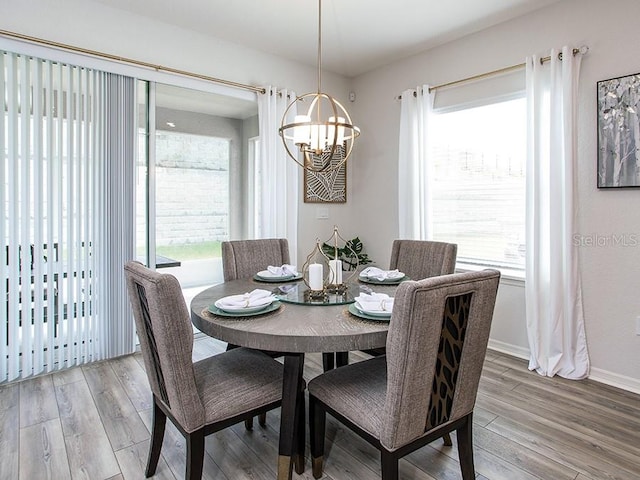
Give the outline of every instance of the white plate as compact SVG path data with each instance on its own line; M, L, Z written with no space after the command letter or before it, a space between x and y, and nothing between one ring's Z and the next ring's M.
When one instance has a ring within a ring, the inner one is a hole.
M402 272L396 272L398 273L393 273L388 275L384 280L396 280L404 277L406 275ZM371 276L364 274L365 275L361 274L359 275L363 278L377 279L379 280L375 275L371 275Z
M373 321L382 322L386 322L390 321L390 316L384 317L377 316L366 313L358 309L354 304L349 304L348 311L352 314L360 318L361 318Z
M273 303L274 299L271 299L263 304L259 305L246 307L240 306L236 306L224 305L221 299L214 302L215 307L225 312L236 313L247 313L256 312L262 310L266 308ZM239 299L241 299L242 295L238 295Z
M219 316L241 318L265 314L272 312L280 308L281 304L279 301L275 301L265 307L261 310L253 312L238 311L230 312L224 311L213 305L208 306L208 311L214 314Z
M261 278L269 280L278 279L289 279L294 277L296 275L287 274L289 275L277 275L272 273L268 270L259 271L256 275Z
M363 309L361 305L356 300L355 304L354 304L357 310L367 315L386 318L390 317L392 313L392 311L386 311L374 310L376 311L367 310Z

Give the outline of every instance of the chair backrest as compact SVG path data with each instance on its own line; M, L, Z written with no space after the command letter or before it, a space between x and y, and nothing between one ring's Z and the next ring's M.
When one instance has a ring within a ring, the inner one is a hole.
M188 433L204 425L205 419L204 407L196 389L192 359L193 341L193 332L187 307L178 281L173 275L156 273L137 262L128 262L124 268L128 291L145 365L147 375L153 394L165 404L176 420Z
M390 263L390 269L397 269L403 272L413 280L420 280L426 278L454 273L457 253L457 245L452 243L417 240L394 240L392 247Z
M221 242L222 254L223 272L224 280L228 281L245 278L250 278L259 271L266 269L268 265L277 266L290 263L290 259L288 243L287 239L257 239L255 240L242 240Z
M393 449L405 444L438 426L458 419L472 412L487 346L500 275L497 270L482 271L441 276L402 283L397 289L387 340L387 393L380 441L386 448Z

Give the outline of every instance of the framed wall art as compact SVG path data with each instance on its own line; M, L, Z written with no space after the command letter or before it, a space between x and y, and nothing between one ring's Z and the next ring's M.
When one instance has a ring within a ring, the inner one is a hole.
M634 187L640 187L640 73L631 75L604 80L597 82L597 133L598 139L597 188Z
M304 203L346 203L347 197L347 162L344 162L341 166L332 170L325 172L315 172L304 169ZM337 146L330 165L337 165L344 157L344 150L343 146ZM318 156L317 161L314 157L314 162L318 167L323 164L328 153L324 153L322 156Z

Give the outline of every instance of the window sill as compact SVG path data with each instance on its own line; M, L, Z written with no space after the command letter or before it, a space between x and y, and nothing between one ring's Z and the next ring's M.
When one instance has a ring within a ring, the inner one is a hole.
M456 273L475 271L483 270L489 268L495 269L501 272L501 283L511 285L524 287L525 279L525 270L512 269L503 267L477 265L477 264L464 263L458 262L456 265Z

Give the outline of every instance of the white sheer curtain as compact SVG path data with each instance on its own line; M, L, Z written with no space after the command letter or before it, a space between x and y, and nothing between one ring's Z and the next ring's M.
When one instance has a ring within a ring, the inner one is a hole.
M580 54L574 57L572 48L563 47L561 61L558 57L559 51L551 50L550 65L542 65L538 56L526 58L526 77L528 108L528 137L526 219L526 307L528 336L531 354L529 368L545 376L559 375L566 378L577 379L586 377L589 372L589 359L585 334L577 247L572 244L572 236L575 231L576 137L577 88L581 59Z
M110 74L13 53L0 51L0 159L0 189L3 199L0 216L0 298L6 299L0 308L0 383L134 351L135 339L132 318L125 298L122 268L124 260L134 257L133 156L135 150L134 81ZM123 110L121 101L131 106ZM120 85L114 89L113 78Z
M401 98L401 112L399 142L398 183L399 207L399 238L408 239L429 239L432 234L431 224L432 220L431 210L429 165L427 152L428 146L428 128L433 109L434 94L429 92L429 85L424 85L415 89L410 89L403 92Z
M287 154L282 141L278 133L284 113L288 105L296 97L294 92L285 90L277 90L271 87L266 87L266 93L258 96L259 131L260 138L259 169L262 173L260 193L260 232L262 238L284 238L288 240L291 260L295 265L297 261L297 236L300 168ZM289 112L292 123L296 112L294 106Z

